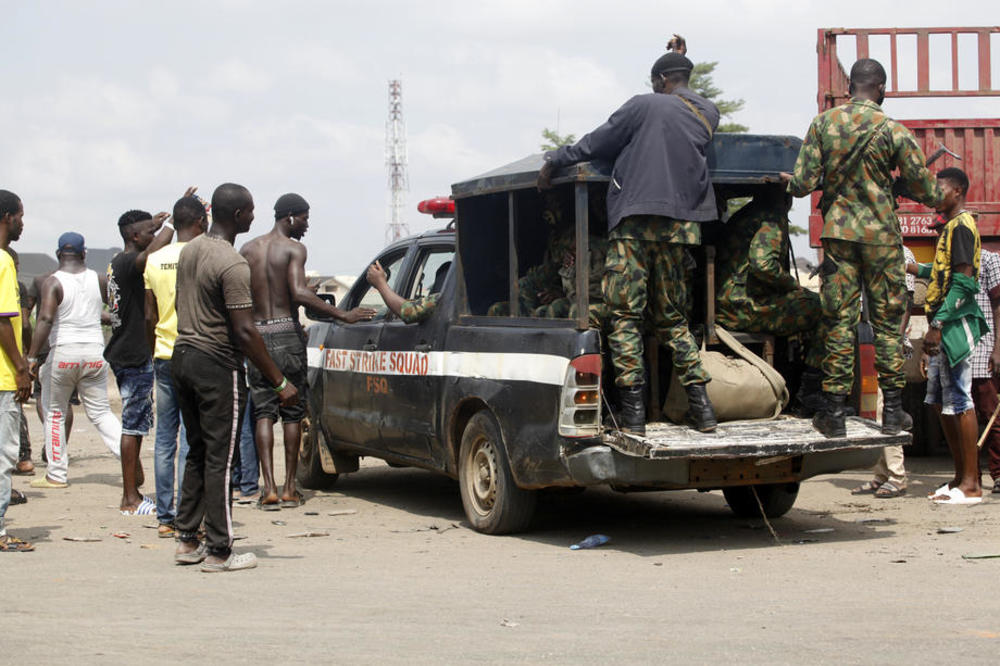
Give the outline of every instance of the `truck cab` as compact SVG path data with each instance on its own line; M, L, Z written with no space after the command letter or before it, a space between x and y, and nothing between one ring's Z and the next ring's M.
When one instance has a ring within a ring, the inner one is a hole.
M347 325L328 321L309 327L310 427L301 447L300 480L306 487L326 487L341 474L358 470L358 456L374 456L395 465L419 466L458 478L465 515L477 531L494 534L522 531L529 526L540 489L607 485L619 490L722 489L734 511L741 515L781 515L792 507L800 481L814 475L873 465L883 446L906 443L909 435L883 436L873 422L851 417L846 438L826 440L806 420L783 415L773 420L722 423L716 433L703 434L658 419L669 381L670 352L654 343L649 346L651 400L647 437L635 437L615 429L616 397L600 324L592 315L593 274L591 254L607 235L605 200L611 165L597 162L581 164L556 172L550 193L539 193L534 186L544 157L533 155L453 186L454 224L391 244L375 257L388 271L390 286L404 298L416 299L439 287L437 306L423 321L407 324L388 311L362 273L341 304L346 309L365 305L379 310L374 320ZM709 151L711 177L721 200L746 196L793 165L801 142L793 137L718 134ZM714 241L726 233L724 216L705 226L705 245L693 253L698 264L692 321L709 346L717 343L712 326ZM547 266L559 269L564 307L530 307L525 280ZM742 336L747 345L757 344L794 385L794 363L786 363L791 342L771 336Z

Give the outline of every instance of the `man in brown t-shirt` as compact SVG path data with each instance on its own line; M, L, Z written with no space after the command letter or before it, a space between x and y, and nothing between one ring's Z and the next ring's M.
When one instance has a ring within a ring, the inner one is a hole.
M256 567L254 553L234 554L229 479L233 455L246 405L246 387L243 362L244 353L272 385L282 406L294 405L298 399L296 388L284 378L267 352L253 322L249 264L232 247L236 235L248 231L253 220L254 201L246 187L230 183L217 187L212 198L213 223L208 232L189 242L181 252L177 272L176 302L178 332L171 363L176 393L188 439L189 451L175 524L180 542L174 557L179 564L200 564L203 572L229 571ZM196 534L203 519L207 538L203 544Z

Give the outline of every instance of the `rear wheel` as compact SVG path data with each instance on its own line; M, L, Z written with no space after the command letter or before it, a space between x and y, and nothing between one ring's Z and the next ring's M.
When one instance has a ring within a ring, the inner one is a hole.
M764 515L769 518L777 518L788 512L792 507L797 497L799 487L799 483L784 483L780 484L761 484L753 486L744 486L728 487L723 489L724 496L732 511L738 516L744 518L756 518L761 516L761 507L763 507ZM756 488L757 498L753 496ZM761 501L758 506L757 497Z
M477 531L489 534L505 534L523 530L530 524L536 504L536 492L519 488L513 480L500 429L490 412L480 411L471 418L464 431L460 448L458 469L462 500L467 518Z
M296 477L297 483L307 489L324 490L331 488L339 478L339 474L330 474L323 470L319 448L326 445L318 428L313 428L309 419L303 419L302 424L302 436Z

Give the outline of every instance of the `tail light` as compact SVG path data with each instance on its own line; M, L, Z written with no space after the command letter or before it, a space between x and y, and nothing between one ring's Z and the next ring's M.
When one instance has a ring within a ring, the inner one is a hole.
M860 382L860 396L859 415L863 418L875 420L877 416L878 385L874 362L875 356L874 345L869 343L859 344L858 355Z
M593 437L600 435L601 415L600 383L601 375L601 356L597 354L588 354L577 357L570 362L560 397L560 405L558 431L561 436L578 438Z

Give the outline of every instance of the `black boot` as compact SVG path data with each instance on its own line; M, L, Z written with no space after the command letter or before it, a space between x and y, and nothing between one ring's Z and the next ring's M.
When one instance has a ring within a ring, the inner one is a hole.
M847 395L823 392L824 399L826 403L822 411L818 412L812 419L813 427L828 438L846 437L845 409Z
M693 428L701 432L710 432L715 430L717 426L717 421L713 407L708 397L705 383L697 383L684 386L688 397L689 408L685 418L686 422Z
M892 435L904 431L912 430L913 424L912 417L902 409L902 388L883 389L882 434Z
M644 386L639 385L618 388L621 405L621 419L620 428L624 431L635 435L644 436L645 432L646 408L645 403Z
M797 417L808 418L813 416L824 408L826 404L822 394L822 373L818 368L806 367L801 377L799 389L796 395L796 406L793 412Z

